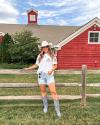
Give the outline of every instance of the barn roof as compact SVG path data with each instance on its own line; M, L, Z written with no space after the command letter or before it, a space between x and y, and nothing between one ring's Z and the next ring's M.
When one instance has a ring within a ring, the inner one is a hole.
M30 25L24 24L0 24L0 32L7 33L11 34L9 35L16 33L14 32L19 32L20 30L20 32L24 30L28 30L32 31L34 37L35 36L39 38L40 38L40 42L44 40L46 40L53 43L53 45L55 45L62 41L63 39L69 36L79 29L81 27L77 26L63 26L47 25L34 25L28 24Z

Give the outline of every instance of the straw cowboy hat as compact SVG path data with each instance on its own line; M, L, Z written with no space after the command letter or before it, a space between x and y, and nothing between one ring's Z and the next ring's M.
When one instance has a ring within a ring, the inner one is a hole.
M41 47L52 46L52 43L50 43L46 41L42 41L41 46Z

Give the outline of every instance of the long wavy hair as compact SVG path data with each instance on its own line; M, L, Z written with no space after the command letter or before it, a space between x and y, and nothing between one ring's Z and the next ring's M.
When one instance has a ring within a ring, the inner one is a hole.
M52 49L51 50L50 46L48 46L48 52L47 52L50 56L52 59L54 56ZM42 50L44 49L42 47L39 55L39 62L41 62L41 61L44 56L44 54Z

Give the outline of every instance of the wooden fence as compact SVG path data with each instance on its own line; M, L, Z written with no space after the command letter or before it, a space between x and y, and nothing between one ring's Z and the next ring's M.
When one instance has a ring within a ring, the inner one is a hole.
M81 87L81 91L80 95L59 95L59 98L62 99L72 99L70 100L76 99L80 99L81 101L81 106L84 106L82 107L86 106L86 97L88 96L92 97L96 96L100 96L100 94L86 94L86 87L89 86L94 86L94 84L86 84L87 67L86 65L85 65L82 66L81 75L81 84L77 83L57 83L56 85L57 87L61 87L76 86ZM38 84L26 83L0 83L0 88L33 88L38 87ZM0 96L0 100L20 100L18 99L25 100L32 100L30 99L35 100L33 99L37 100L40 100L41 98L41 96L37 95L33 96ZM51 96L49 96L49 99L51 99ZM60 72L56 73L59 74L59 73ZM98 85L95 86L98 87ZM25 73L20 73L23 74Z

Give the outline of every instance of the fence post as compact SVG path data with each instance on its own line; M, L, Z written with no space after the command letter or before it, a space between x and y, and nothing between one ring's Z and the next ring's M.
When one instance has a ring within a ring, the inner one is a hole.
M82 82L81 94L82 98L81 99L81 106L84 107L86 106L86 78L87 66L86 65L82 65L82 77L81 75L82 79L81 84Z

